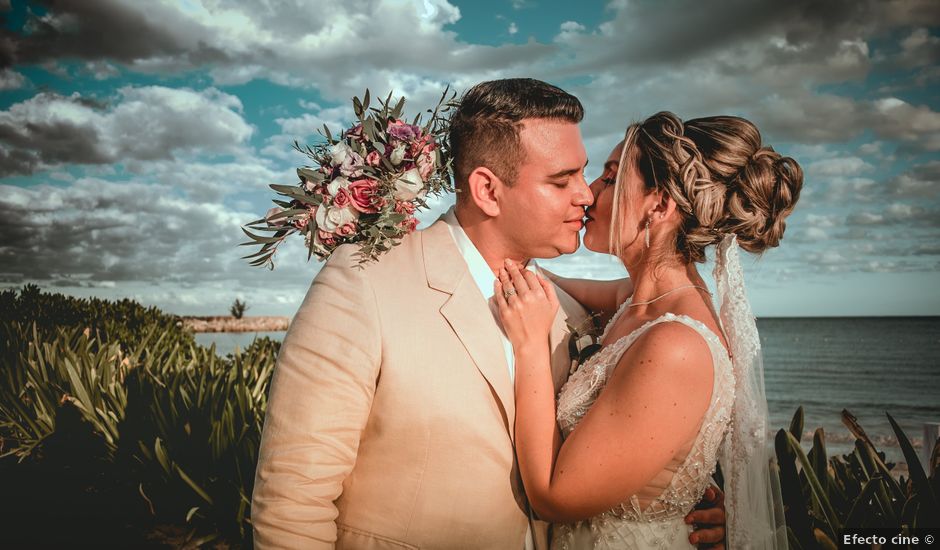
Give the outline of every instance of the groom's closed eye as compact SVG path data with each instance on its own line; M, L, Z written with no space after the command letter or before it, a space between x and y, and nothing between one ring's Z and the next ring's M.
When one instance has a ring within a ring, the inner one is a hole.
M548 182L553 185L560 187L566 187L570 181L570 178L580 172L583 177L588 162L585 162L584 166L577 168L565 169L548 176Z

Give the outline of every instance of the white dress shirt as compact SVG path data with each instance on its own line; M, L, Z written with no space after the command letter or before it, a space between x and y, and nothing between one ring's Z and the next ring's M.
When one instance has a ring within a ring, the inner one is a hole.
M458 248L466 263L471 276L489 305L495 320L500 329L501 340L509 371L510 380L514 383L514 356L511 343L506 335L499 317L495 302L491 299L494 295L494 287L496 276L461 226L455 214L455 207L451 207L445 214L443 219L448 226ZM534 550L535 546L530 524L528 525L524 550ZM527 262L526 268L534 271L537 267L534 260Z

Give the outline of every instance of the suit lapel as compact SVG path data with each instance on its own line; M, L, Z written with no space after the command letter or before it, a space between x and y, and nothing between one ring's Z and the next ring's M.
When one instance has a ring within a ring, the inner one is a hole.
M470 274L445 222L440 219L423 232L424 261L429 287L450 294L450 298L445 302L440 311L464 346L475 365L492 389L502 410L507 431L511 439L515 439L513 431L515 410L513 389L498 327L489 306Z

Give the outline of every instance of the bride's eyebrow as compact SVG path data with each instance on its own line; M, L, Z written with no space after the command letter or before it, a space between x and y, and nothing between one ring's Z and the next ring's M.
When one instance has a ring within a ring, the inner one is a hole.
M610 160L612 161L607 161L604 165L604 172L607 172L609 170L617 171L615 170L619 167L619 163L618 161Z

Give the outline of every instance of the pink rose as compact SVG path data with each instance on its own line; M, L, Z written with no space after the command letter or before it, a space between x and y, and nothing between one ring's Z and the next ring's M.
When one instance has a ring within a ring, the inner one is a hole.
M403 228L409 233L413 232L416 228L418 222L415 217L410 217L403 221L400 225Z
M379 166L381 159L381 155L376 151L372 151L367 154L365 161L370 166Z
M337 192L333 197L332 205L337 208L344 208L348 206L353 202L351 196L349 192L346 188L340 188Z
M336 234L342 236L347 236L355 234L357 228L355 222L350 222L341 226L336 230Z
M409 154L412 158L416 158L422 150L429 146L433 146L433 136L418 136L415 140L411 142L409 149Z
M426 181L433 172L436 166L436 155L433 144L428 144L421 150L416 159L416 164L422 179Z
M377 213L383 202L382 199L378 194L378 183L374 180L365 177L364 179L356 180L349 184L348 191L351 196L352 206L361 213Z
M309 221L309 217L303 217L298 219L293 222L294 227L300 230L304 230L307 226Z
M394 209L396 213L409 215L409 216L415 212L415 205L408 201L396 201Z
M356 141L363 141L363 128L361 124L357 124L357 125L349 129L346 133L346 137L352 138Z
M319 229L317 235L319 242L326 246L335 246L336 242L334 234Z

